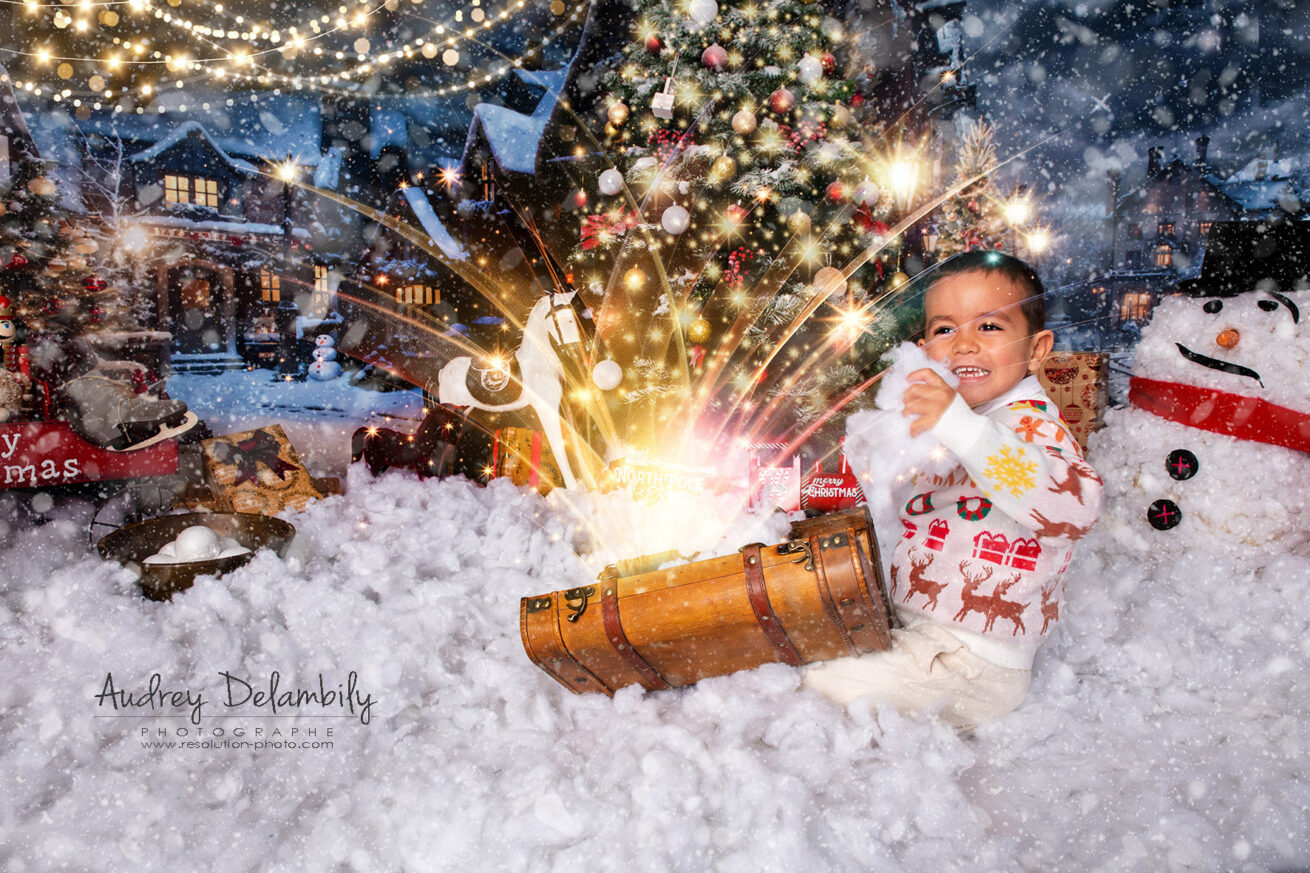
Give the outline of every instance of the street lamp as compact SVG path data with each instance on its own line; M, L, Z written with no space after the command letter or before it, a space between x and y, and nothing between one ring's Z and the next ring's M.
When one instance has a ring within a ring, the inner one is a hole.
M289 152L285 161L277 166L275 172L276 177L282 182L282 199L283 215L281 224L283 239L284 270L289 269L292 225L290 214L291 208L291 192L292 184L297 180L300 168Z
M935 225L930 224L921 232L921 237L924 254L931 260L935 260L935 254L937 250L940 239L940 235Z

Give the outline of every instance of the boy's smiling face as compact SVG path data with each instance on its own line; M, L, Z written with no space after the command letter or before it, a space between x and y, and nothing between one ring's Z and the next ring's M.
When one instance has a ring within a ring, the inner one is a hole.
M1053 334L1047 330L1031 332L1021 306L1026 294L1020 286L1001 274L975 271L949 276L929 288L924 299L925 331L921 344L930 358L945 363L960 380L956 390L972 409L1003 395L1034 371L1053 345Z

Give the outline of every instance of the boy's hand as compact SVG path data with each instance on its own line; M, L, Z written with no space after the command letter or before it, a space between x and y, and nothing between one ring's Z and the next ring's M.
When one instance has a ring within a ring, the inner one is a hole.
M910 424L910 432L912 436L917 436L932 429L956 397L956 391L945 382L940 375L930 369L925 368L913 372L907 378L908 386L903 396L903 416L915 418Z

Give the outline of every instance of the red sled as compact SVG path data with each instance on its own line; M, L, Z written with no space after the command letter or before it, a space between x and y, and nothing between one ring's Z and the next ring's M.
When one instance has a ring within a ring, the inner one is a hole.
M176 474L179 469L179 453L177 439L169 439L136 450L113 451L87 442L74 432L68 422L60 420L0 424L0 489L32 488Z

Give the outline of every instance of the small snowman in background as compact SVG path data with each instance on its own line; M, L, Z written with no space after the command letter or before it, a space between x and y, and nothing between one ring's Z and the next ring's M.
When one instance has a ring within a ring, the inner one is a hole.
M1279 553L1310 554L1310 353L1310 293L1298 283L1265 281L1243 284L1230 293L1168 297L1159 304L1137 348L1128 407L1108 411L1104 428L1092 437L1088 456L1105 477L1106 511L1101 523L1124 547L1169 561L1195 549L1224 549L1264 561Z
M307 370L309 378L319 381L326 381L338 378L342 372L342 366L336 361L337 353L333 336L324 333L315 338L315 347L312 353L313 359Z

